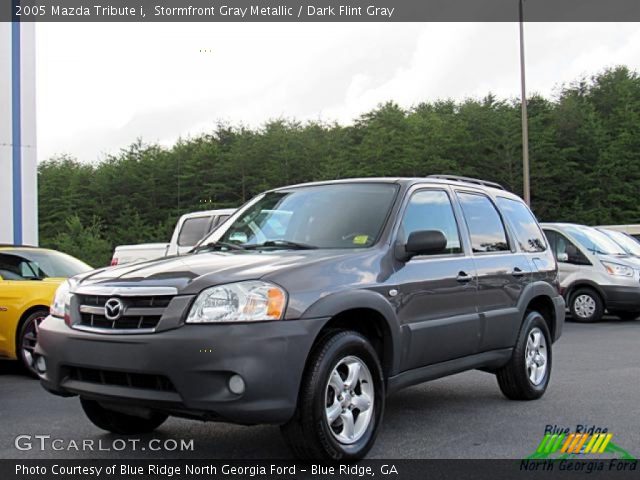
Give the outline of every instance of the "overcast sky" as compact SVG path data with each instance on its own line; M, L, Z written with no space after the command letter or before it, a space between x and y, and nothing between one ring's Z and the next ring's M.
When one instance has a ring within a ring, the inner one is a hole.
M218 120L256 126L273 117L348 122L386 100L393 100L405 107L441 98L481 97L491 92L502 98L519 98L518 23L411 24L355 23L160 23L156 24L37 23L37 64L38 159L42 160L64 152L85 161L97 161L138 139L169 145L178 138L213 130ZM555 23L557 24L525 24L528 91L551 96L561 84L618 64L640 68L640 24Z

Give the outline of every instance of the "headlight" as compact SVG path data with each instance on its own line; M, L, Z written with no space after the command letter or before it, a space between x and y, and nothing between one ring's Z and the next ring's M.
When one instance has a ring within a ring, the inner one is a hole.
M633 277L635 271L630 267L614 263L602 261L601 262L607 271L607 273L611 275L618 276Z
M211 287L205 290L199 294L190 311L186 321L188 323L244 322L278 320L283 318L286 302L286 292L281 288L270 283L259 281L247 281Z
M50 315L56 317L60 318L64 318L65 314L65 311L68 312L70 302L71 294L70 292L71 282L67 280L61 284L56 291L53 302L50 308Z

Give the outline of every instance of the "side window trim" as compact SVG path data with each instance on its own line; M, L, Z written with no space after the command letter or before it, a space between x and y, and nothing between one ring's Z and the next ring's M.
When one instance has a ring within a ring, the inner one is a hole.
M513 239L507 223L500 210L490 196L481 191L461 188L454 188L456 199L460 204L462 219L465 223L471 254L473 256L504 255L517 253L517 248ZM507 250L483 252L475 252L473 249L473 241L471 237L471 233L458 193L461 193L481 196L489 200L490 203L497 213L502 225L509 249Z
M420 261L422 260L444 258L458 258L468 256L470 250L467 246L459 216L458 207L449 189L444 186L415 185L407 190L402 202L392 236L393 240L393 245L397 243L400 230L406 213L412 198L415 194L425 191L437 191L445 193L450 203L451 208L456 226L461 252L457 253L446 253L435 255L425 255L415 256L412 260Z

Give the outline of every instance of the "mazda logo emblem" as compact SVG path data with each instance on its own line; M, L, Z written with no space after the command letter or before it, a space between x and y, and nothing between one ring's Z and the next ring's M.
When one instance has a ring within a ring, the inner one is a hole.
M105 306L105 317L109 320L114 321L120 318L124 310L124 306L121 300L117 298L111 298L106 301Z

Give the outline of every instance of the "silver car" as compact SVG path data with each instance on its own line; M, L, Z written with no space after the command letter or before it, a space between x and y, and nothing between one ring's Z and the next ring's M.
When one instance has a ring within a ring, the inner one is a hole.
M632 236L624 232L608 229L607 228L595 227L600 231L606 235L624 249L626 253L633 257L640 258L640 241L636 239Z
M630 255L617 243L604 233L594 228L581 225L561 223L547 223L542 226L558 263L561 291L575 321L584 322L595 322L601 319L605 311L622 319L629 320L637 318L640 314L640 260Z

